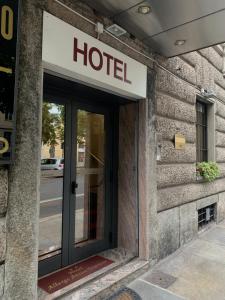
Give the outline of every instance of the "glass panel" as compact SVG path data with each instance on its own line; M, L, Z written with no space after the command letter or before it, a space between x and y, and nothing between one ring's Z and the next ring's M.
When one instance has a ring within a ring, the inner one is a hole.
M196 146L197 162L206 161L207 161L207 115L207 105L199 102L196 103L197 117L196 136Z
M77 137L76 178L78 186L76 193L75 214L75 243L76 247L81 247L93 241L104 239L104 222L105 200L105 177L104 173L105 159L105 142L104 119L104 115L97 114L78 109L77 114Z
M64 120L65 108L64 106L51 103L44 103L43 106L42 135L41 164L40 206L39 239L39 251L40 259L46 258L61 252L62 224L62 206L63 194L64 172Z

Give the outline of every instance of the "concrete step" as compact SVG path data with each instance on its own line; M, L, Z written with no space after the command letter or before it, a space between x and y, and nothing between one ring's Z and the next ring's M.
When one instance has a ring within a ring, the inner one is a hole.
M134 259L128 263L114 270L98 279L79 287L78 289L65 295L59 296L53 299L77 300L89 300L87 299L98 300L105 299L108 297L121 287L129 283L139 276L140 276L148 270L149 266L149 262L138 259Z
M146 281L141 279L138 279L128 285L128 287L136 292L142 299L143 300L184 300L185 298L179 296L169 291L158 286L152 284Z

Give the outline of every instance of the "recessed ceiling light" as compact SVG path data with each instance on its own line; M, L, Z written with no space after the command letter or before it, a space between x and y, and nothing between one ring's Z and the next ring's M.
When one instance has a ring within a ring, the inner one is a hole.
M175 45L177 46L181 46L185 44L186 40L176 40Z
M151 7L146 5L142 5L138 7L138 13L142 14L146 15L144 14L149 14L151 11Z

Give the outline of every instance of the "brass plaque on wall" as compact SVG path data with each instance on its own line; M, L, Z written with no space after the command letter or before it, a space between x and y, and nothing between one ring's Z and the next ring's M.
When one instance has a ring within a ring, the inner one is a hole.
M185 148L186 141L185 137L181 134L175 134L175 149L180 150Z

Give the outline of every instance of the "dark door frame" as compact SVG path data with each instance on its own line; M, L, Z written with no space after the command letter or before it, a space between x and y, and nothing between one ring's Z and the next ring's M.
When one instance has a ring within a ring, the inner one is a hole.
M105 230L104 239L99 241L93 242L88 245L84 247L79 248L75 248L73 244L75 233L73 222L74 221L70 222L70 238L69 245L71 246L69 249L69 262L71 263L89 256L93 254L93 252L100 252L110 247L110 241L109 237L111 230L108 220L110 220L110 209L109 204L114 200L111 197L110 185L111 187L110 178L110 173L112 172L113 166L111 162L113 157L112 149L110 144L112 139L112 135L111 131L112 127L110 123L110 112L108 108L104 106L97 106L90 103L85 103L85 104L81 101L76 101L72 107L72 116L77 115L77 110L83 110L94 113L104 115L105 121L106 140L105 157L105 193L105 215L104 226ZM77 123L76 116L72 125L72 141L74 141L71 150L71 162L74 162L74 157L76 157L76 129L75 127ZM70 217L75 221L75 205L74 196L75 195L71 194L70 201ZM71 163L71 181L76 182L76 163Z
M54 85L44 84L43 100L49 102L65 105L65 160L64 183L63 197L65 200L62 205L63 216L62 237L62 250L61 254L48 258L39 262L39 277L66 266L72 264L93 254L111 248L116 247L117 243L117 190L118 148L118 104L109 103L108 105L101 101L96 101L91 96L90 89L85 94L86 87L81 88L79 84L78 94L74 90L74 83L71 83L73 86L71 93L66 93L61 86ZM108 170L105 175L106 188L105 193L106 204L105 219L106 228L105 233L104 240L90 244L90 246L83 247L79 249L74 247L72 241L74 238L74 226L75 218L71 223L71 219L74 214L74 204L75 206L74 196L71 191L71 182L76 180L75 175L76 168L75 163L71 164L71 154L76 159L76 145L71 141L76 141L76 130L75 126L76 122L76 109L86 110L105 115L106 134L107 140L106 145L108 145L106 152L110 159L105 159L107 164L104 170ZM106 93L105 97L109 96ZM101 91L101 97L103 97Z

